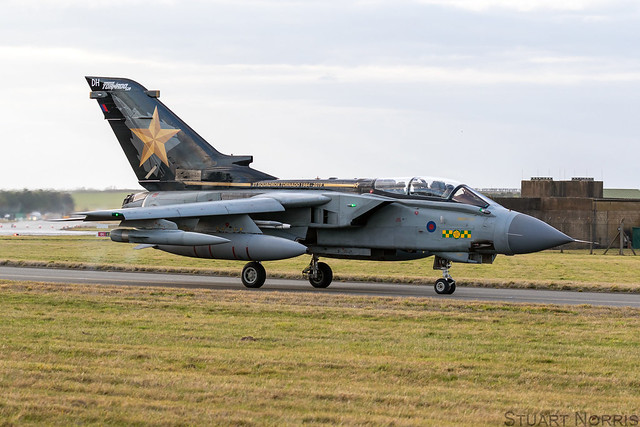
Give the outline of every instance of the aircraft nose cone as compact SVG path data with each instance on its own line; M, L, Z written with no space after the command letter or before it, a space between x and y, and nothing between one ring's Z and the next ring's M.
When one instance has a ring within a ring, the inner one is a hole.
M517 214L513 219L509 227L508 234L508 244L513 254L520 254L536 252L575 241L570 237L542 221L530 216L523 214Z

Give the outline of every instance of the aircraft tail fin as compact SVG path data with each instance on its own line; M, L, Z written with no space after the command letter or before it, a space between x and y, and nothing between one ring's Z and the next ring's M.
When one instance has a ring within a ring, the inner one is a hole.
M164 190L203 189L274 179L275 177L248 167L253 160L253 156L236 156L222 154L214 148L159 100L159 91L151 91L133 80L121 78L97 77L87 76L86 80L91 88L90 98L97 101L105 118L110 124L137 177L140 184L149 191Z

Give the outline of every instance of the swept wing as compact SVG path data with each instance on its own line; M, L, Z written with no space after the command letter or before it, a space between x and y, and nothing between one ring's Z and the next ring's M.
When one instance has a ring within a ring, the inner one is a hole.
M329 197L318 194L275 193L271 195L261 195L243 199L226 200L146 207L125 208L85 212L80 212L79 215L84 215L84 221L94 221L117 220L126 221L187 218L197 218L215 216L281 212L290 207L303 207L316 206L330 201Z

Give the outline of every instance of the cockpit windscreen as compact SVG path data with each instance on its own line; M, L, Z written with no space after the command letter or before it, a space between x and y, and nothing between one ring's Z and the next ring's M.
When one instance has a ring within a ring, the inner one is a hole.
M467 204L482 207L486 207L493 202L490 200L468 187L457 182L440 178L424 177L412 177L410 178L380 178L376 179L373 185L374 189L391 195L425 197L430 198L451 200L455 202Z

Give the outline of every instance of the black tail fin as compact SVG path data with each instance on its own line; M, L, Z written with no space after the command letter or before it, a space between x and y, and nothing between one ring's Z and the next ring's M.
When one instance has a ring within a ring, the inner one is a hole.
M96 100L118 139L141 185L150 191L161 190L201 189L227 186L231 183L247 183L276 178L248 167L254 157L225 155L217 151L159 100L159 91L150 91L135 81L123 78L85 77L91 88L90 97Z

